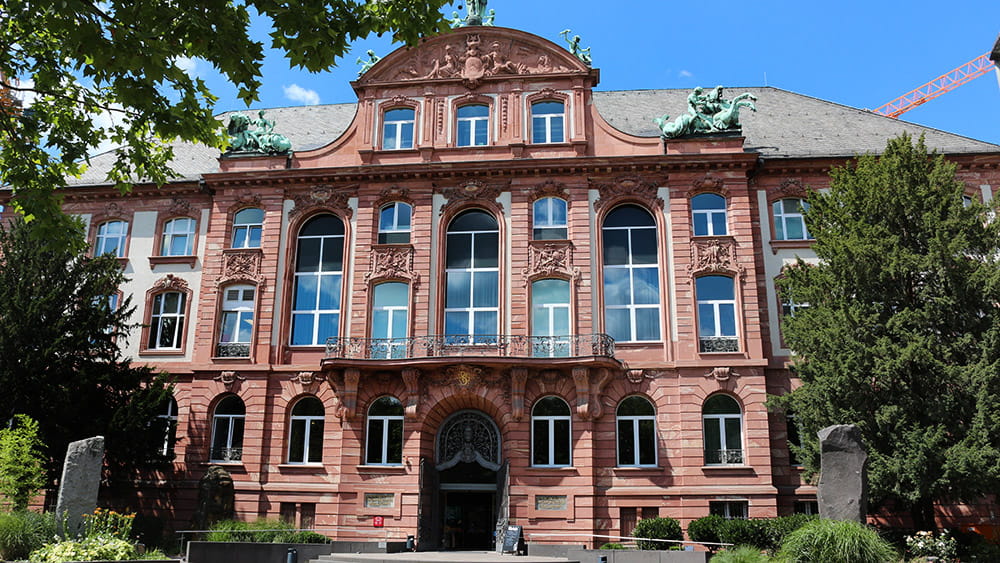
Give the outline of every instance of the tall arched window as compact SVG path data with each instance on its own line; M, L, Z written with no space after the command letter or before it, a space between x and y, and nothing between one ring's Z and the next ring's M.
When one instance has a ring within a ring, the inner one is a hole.
M544 279L533 282L531 291L533 352L533 356L554 357L565 357L570 355L570 341L568 337L571 333L570 310L570 285L567 280L555 279Z
M617 426L618 460L618 466L655 466L657 462L657 441L656 437L655 408L646 398L639 396L632 396L625 399L619 404L616 415Z
M303 464L320 463L322 458L325 411L321 402L316 397L307 397L298 401L292 409L290 419L289 444L289 452L288 463L293 464Z
M661 338L660 321L660 295L657 241L657 231L654 219L645 209L635 205L622 205L611 211L605 219L602 230L603 242L605 325L606 332L617 341L656 341Z
M691 198L693 232L694 236L719 236L727 234L727 218L726 199L720 195L708 193L702 193Z
M402 463L403 429L403 407L399 400L391 396L383 396L373 402L368 413L367 428L366 465L398 465Z
M565 141L564 123L565 119L565 111L563 102L557 101L542 101L531 104L532 128L532 143L536 144L553 143L561 143Z
M456 146L484 146L489 144L489 108L485 105L466 105L458 108L457 113L457 131Z
M387 150L409 149L413 148L414 140L415 110L411 108L396 108L385 112L383 118L383 130L382 149Z
M703 407L704 460L706 465L744 464L744 457L742 447L742 411L736 400L727 395L717 394L706 400Z
M455 217L448 226L446 242L446 265L445 332L452 344L478 344L494 342L499 326L499 228L495 217L483 210L468 210Z
M735 352L739 350L736 321L736 305L733 278L725 276L704 276L696 279L696 294L698 311L699 347L700 352Z
M411 205L401 202L394 202L385 205L381 208L379 216L378 244L406 244L410 242L411 226Z
M532 466L555 467L571 465L571 415L569 407L565 401L558 397L550 396L537 400L532 410Z
M220 401L216 407L213 417L212 442L210 453L210 461L217 462L233 462L242 460L242 446L244 434L245 415L246 411L243 401L235 395L230 395Z
M183 217L169 220L164 222L160 248L160 256L191 256L194 252L194 244L196 221L191 218Z
M257 208L247 208L239 211L235 214L233 222L232 244L231 248L261 248L262 230L264 216L264 210Z
M567 204L564 199L552 197L545 197L535 201L533 205L533 240L564 240L568 238L567 225Z
M94 255L101 255L110 253L119 258L124 257L126 243L128 231L128 221L115 220L102 223L98 227L95 244L95 248Z
M377 284L374 289L372 308L372 358L405 358L407 353L409 287L406 283L394 282Z
M331 215L320 215L306 222L298 234L293 301L291 345L324 345L329 338L338 336L341 302L345 230L343 223L338 217Z

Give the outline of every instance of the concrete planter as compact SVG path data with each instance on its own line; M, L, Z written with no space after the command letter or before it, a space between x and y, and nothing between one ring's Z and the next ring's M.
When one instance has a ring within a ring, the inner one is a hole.
M304 563L323 555L335 553L397 553L405 550L405 542L351 542L337 541L326 544L253 543L247 542L215 542L194 541L187 543L187 563L217 563L221 561L229 561L241 563L266 563L285 562L289 547L297 550L297 562Z
M643 551L621 550L581 550L573 549L567 551L567 558L584 563L598 563L602 561L602 557L606 558L606 563L706 563L709 559L710 554L706 552L682 551Z

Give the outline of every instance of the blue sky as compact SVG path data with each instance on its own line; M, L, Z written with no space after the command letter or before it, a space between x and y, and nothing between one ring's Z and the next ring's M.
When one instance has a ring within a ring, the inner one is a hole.
M493 0L488 5L497 11L496 25L524 30L564 45L559 32L566 28L582 36L582 46L590 46L595 66L601 70L600 90L684 88L722 84L728 88L768 85L859 108L877 107L990 50L1000 32L1000 1L984 0L893 2L880 0L821 2L786 1L700 2L679 3L666 0L628 0L614 3L595 0ZM316 74L291 70L278 52L270 52L264 68L264 87L254 108L357 101L349 82L358 75L355 60L370 48L383 56L395 48L387 38L371 38L355 43L350 54L331 72ZM1000 144L1000 82L994 71L903 115L904 120ZM207 79L219 96L218 111L245 109L233 90L219 79L200 61L194 71ZM267 43L267 21L254 26L254 35ZM445 7L448 14L463 2Z

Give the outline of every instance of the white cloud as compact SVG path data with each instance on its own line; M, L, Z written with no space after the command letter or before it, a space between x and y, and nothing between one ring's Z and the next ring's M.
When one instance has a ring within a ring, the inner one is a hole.
M177 66L179 68L190 76L196 76L198 73L198 68L199 64L197 59L181 56L174 58L174 62Z
M689 78L693 77L693 73L687 70L681 70L678 74L679 77L684 78Z
M318 105L320 102L320 98L317 92L313 90L300 87L296 83L289 86L283 86L284 96L291 101L300 103L304 105Z
M13 85L24 90L13 91L12 95L21 102L22 107L27 108L32 106L38 96L32 89L34 86L34 81L31 79L19 80L13 81Z

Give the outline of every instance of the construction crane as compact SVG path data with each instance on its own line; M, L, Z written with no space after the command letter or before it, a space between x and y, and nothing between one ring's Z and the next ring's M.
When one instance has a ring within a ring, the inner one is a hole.
M877 108L873 112L893 118L897 118L902 114L966 83L996 68L1000 81L1000 36L991 51L982 55L899 97Z

